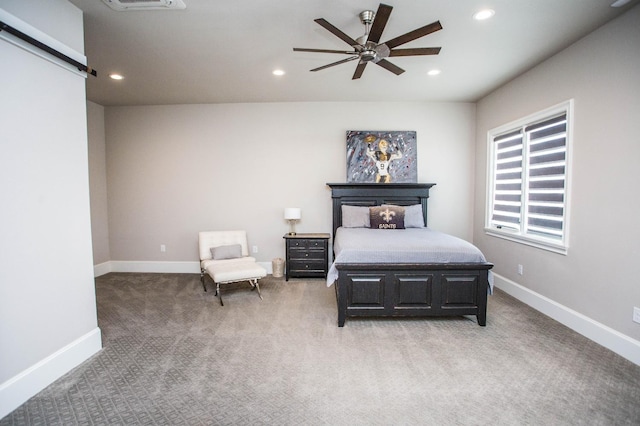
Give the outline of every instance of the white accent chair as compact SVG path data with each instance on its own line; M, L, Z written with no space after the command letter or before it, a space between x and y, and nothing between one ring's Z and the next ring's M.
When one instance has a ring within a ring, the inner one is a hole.
M249 256L247 243L246 230L236 231L209 231L199 232L199 249L201 273L201 280L204 290L207 291L205 280L205 273L211 278L216 285L216 293L222 306L224 306L221 295L220 288L221 284L245 281L249 281L253 290L257 290L259 296L262 300L258 279L265 277L267 273L265 269L256 263L256 259Z

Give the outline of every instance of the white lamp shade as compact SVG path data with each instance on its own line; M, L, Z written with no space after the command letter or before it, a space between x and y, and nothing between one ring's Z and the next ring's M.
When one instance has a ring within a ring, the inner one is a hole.
M284 213L284 218L287 220L299 220L301 217L301 209L299 208L285 208Z

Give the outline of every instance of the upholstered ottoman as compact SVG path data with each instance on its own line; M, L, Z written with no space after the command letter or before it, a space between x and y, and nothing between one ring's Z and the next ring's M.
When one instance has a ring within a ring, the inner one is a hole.
M239 259L217 261L213 260L206 263L205 270L207 274L211 277L216 284L216 294L219 298L221 305L224 305L222 301L220 290L220 284L244 281L249 281L253 289L257 289L258 295L262 299L258 282L258 279L265 277L267 273L265 269L257 264L253 258Z

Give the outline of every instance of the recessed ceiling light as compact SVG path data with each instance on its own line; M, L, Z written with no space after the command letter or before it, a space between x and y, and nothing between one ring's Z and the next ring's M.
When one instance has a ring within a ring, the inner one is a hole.
M285 71L284 71L280 69L277 69L273 71L272 74L276 76L281 76L285 75Z
M476 20L485 20L490 18L494 16L495 15L495 11L491 9L486 9L479 11L472 16Z
M426 73L430 76L435 76L440 74L442 72L438 69L433 69L427 72L429 73Z
M125 78L121 75L116 73L113 73L109 75L110 78L114 80L122 80Z

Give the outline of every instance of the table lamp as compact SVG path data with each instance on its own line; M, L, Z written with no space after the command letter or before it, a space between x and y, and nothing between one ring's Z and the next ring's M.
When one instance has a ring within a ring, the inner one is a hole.
M290 230L289 235L296 235L295 228L295 222L301 219L301 209L299 208L285 208L284 213L284 217L290 224Z

